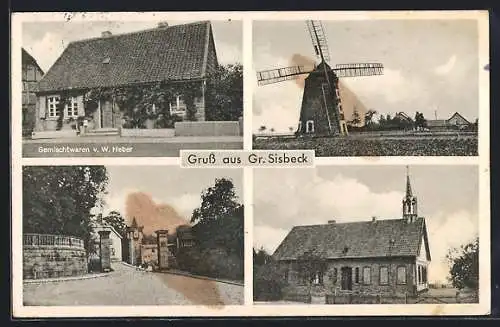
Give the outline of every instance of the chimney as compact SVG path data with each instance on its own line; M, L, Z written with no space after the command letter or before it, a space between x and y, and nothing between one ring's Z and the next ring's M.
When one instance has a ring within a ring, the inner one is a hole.
M104 31L101 33L101 37L108 37L112 35L113 34L109 31Z
M157 25L157 28L165 28L169 26L168 22L164 21L163 22L159 22Z
M336 220L328 220L328 224L335 224L336 222Z

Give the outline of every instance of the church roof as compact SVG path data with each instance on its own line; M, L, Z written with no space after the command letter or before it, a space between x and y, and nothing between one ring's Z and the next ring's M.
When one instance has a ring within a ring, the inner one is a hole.
M277 260L295 260L308 253L326 259L355 258L394 257L415 257L419 255L422 240L424 239L429 261L430 255L427 237L425 218L417 218L414 222L409 222L404 219L396 219L341 223L334 223L304 226L294 226L273 254L273 258Z
M187 24L177 25L124 34L101 37L71 42L54 64L40 81L38 87L38 92L44 92L73 89L85 89L167 81L190 80L204 78L207 72L207 59L209 51L214 51L212 30L209 20Z

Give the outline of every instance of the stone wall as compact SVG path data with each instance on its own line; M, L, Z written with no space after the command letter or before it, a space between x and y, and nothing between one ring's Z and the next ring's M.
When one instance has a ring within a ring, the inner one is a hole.
M23 247L23 279L36 279L62 277L77 276L87 274L87 258L85 249L79 246L57 245L25 245Z

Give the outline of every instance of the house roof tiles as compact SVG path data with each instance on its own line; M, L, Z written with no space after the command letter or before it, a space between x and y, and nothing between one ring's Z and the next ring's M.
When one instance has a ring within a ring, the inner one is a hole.
M206 69L206 53L212 32L210 21L203 21L194 23L158 28L137 32L103 37L71 42L58 59L39 83L38 92L45 92L72 89L83 89L156 82L170 80L180 80L199 79L204 77Z
M427 240L425 218L418 218L413 222L408 222L404 219L397 219L344 223L338 223L304 226L295 226L289 233L272 256L277 260L296 260L307 253L327 259L383 257L418 256L422 239ZM426 244L430 260L430 253Z

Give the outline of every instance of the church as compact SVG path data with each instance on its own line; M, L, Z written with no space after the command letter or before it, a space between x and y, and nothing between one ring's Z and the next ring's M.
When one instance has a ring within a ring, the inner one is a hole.
M429 242L425 218L418 215L417 198L413 193L409 173L407 173L406 193L402 201L402 216L398 218L380 220L375 217L365 221L342 223L331 220L324 224L293 227L274 253L273 258L279 265L286 283L284 298L304 294L342 294L415 296L428 289L428 267L431 261Z

